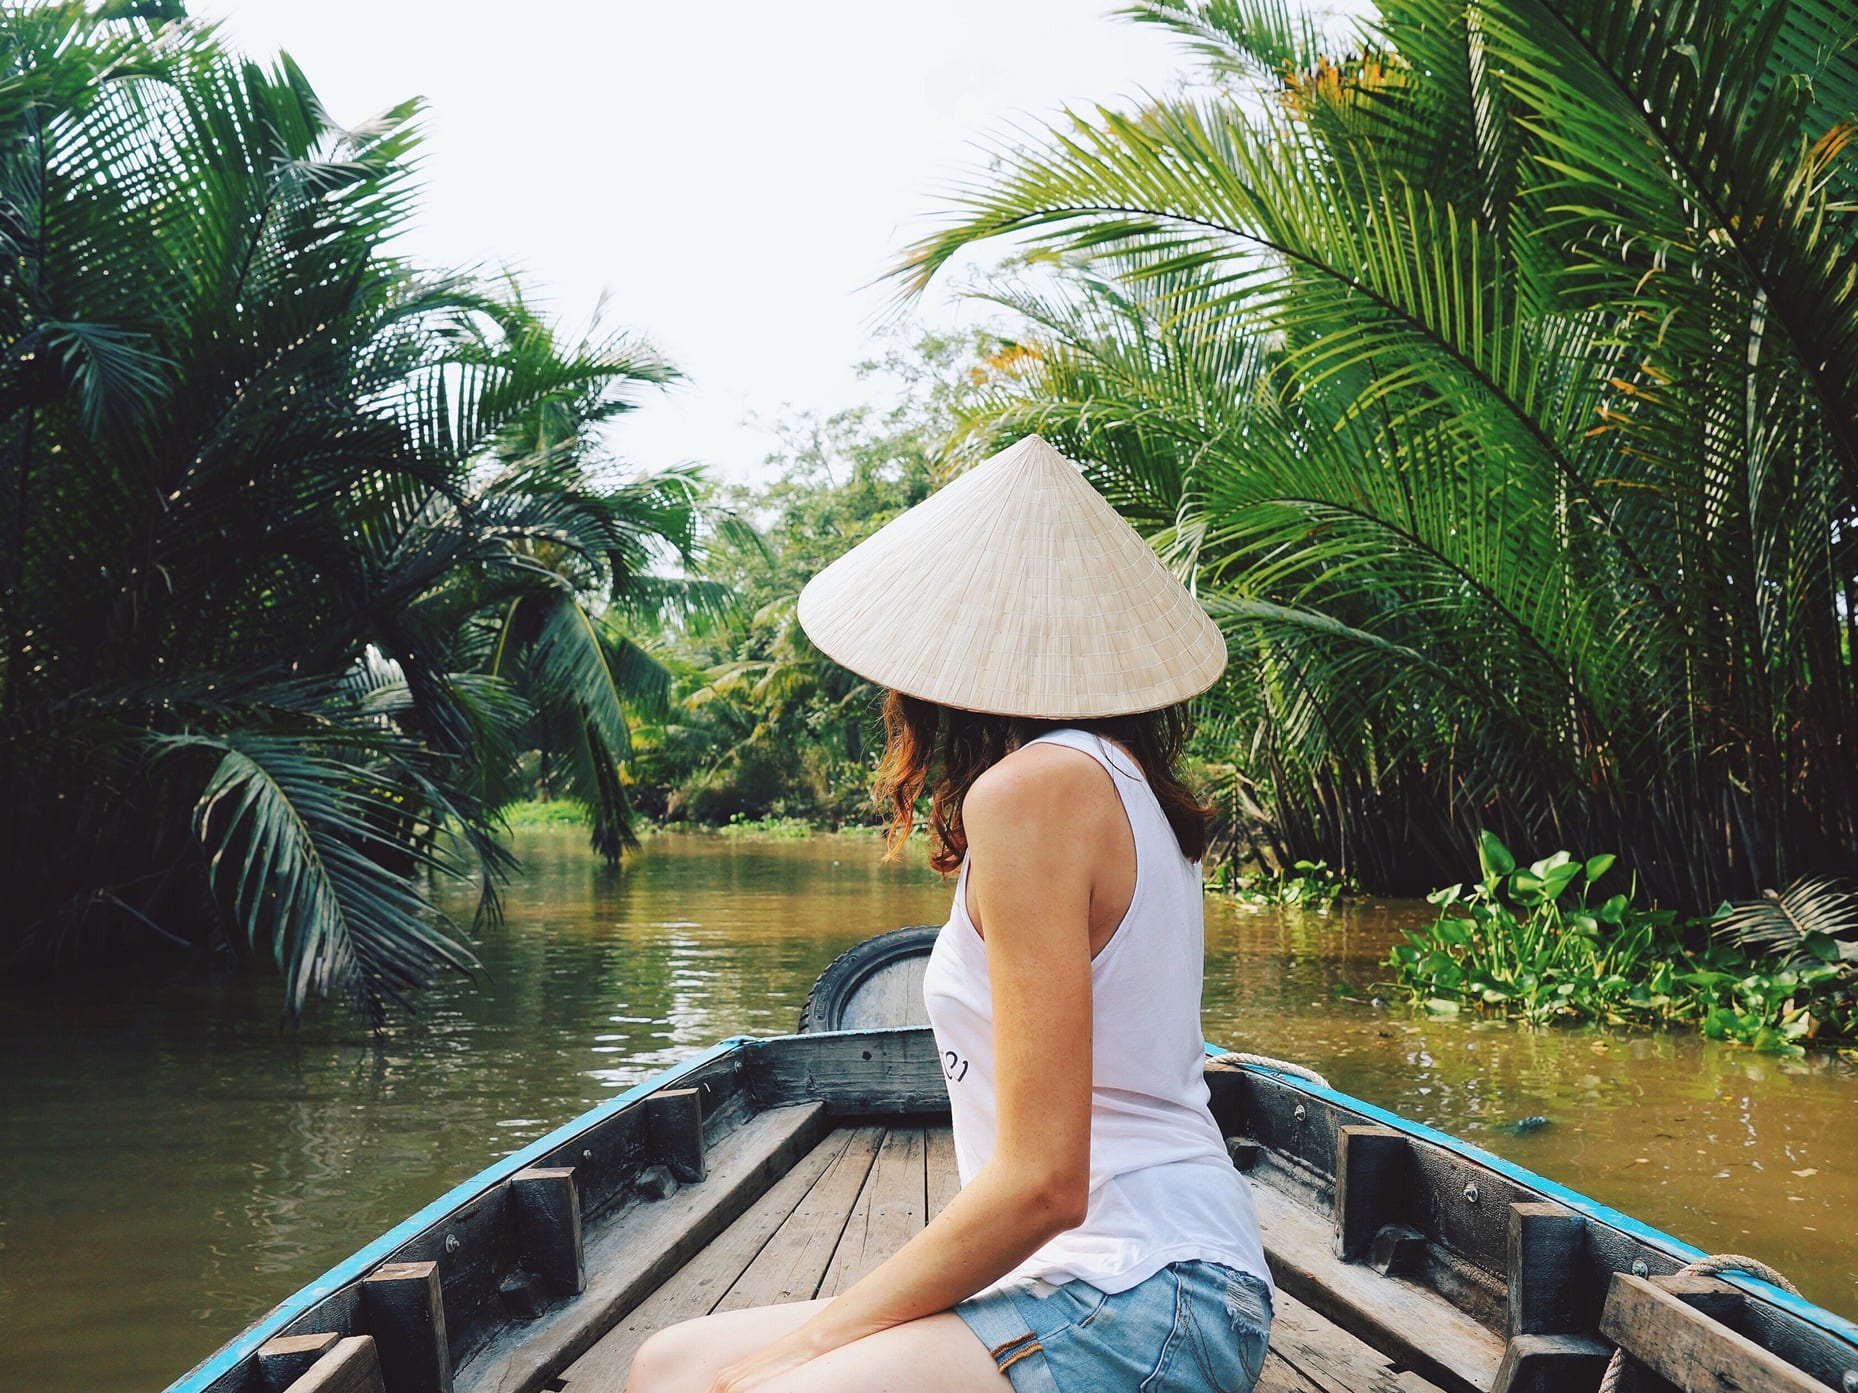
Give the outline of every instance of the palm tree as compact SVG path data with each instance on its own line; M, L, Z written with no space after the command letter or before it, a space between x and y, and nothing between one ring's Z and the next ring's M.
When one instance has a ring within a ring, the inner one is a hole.
M159 953L274 959L292 1017L311 996L346 991L374 1021L441 970L473 959L424 894L425 874L480 876L487 914L508 861L495 818L519 750L536 739L568 741L602 838L624 841L622 702L654 681L620 628L626 606L675 602L648 562L695 551L695 477L601 478L594 428L673 372L644 345L603 333L567 345L510 290L416 272L386 248L413 203L414 102L350 130L336 126L288 58L267 69L238 59L172 4L85 6L60 2L0 13L0 679L0 867L12 894L0 965L140 963Z
M981 416L980 433L1046 429L1097 463L1097 481L1173 557L1227 627L1238 662L1211 712L1265 796L1274 835L1388 890L1451 880L1482 825L1515 844L1619 847L1663 900L1696 909L1848 862L1858 842L1858 703L1852 675L1858 592L1858 57L1847 5L1820 0L1615 4L1608 0L1388 0L1354 35L1332 40L1270 0L1142 0L1129 13L1182 34L1209 61L1213 92L1072 118L1040 139L1008 146L901 270L918 288L966 245L1012 234L1060 274L998 291L1025 323L1019 371Z

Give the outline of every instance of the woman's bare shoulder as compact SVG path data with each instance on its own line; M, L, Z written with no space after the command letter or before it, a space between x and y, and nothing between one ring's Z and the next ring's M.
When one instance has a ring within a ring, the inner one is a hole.
M1024 745L984 771L970 788L962 804L963 825L971 834L1001 824L1074 829L1113 809L1121 811L1114 787L1099 762L1084 752L1052 742Z

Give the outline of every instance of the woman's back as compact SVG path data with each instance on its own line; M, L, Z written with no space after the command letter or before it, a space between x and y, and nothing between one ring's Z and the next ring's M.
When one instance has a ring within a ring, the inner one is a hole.
M1076 1277L1111 1293L1129 1288L1173 1261L1198 1259L1222 1263L1269 1281L1249 1187L1231 1165L1207 1105L1200 1007L1204 953L1200 866L1183 855L1159 802L1130 756L1108 739L1077 728L1060 728L1028 742L1060 745L1091 757L1106 770L1127 817L1135 848L1135 883L1123 918L1091 961L1092 1067L1089 1206L1084 1222L1047 1243L1001 1281L1033 1276L1059 1283ZM949 1085L958 1164L964 1183L985 1163L994 1146L993 1025L985 946L967 911L967 866L964 862L949 920L938 937L925 979L925 997Z

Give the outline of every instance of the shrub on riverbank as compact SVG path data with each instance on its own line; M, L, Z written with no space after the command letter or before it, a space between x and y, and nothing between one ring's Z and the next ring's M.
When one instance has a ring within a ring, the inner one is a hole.
M1858 1042L1857 971L1844 959L1838 939L1808 932L1792 954L1755 953L1710 931L1711 923L1685 922L1672 912L1638 905L1636 877L1622 888L1611 854L1579 860L1564 850L1522 867L1498 838L1485 830L1478 839L1482 878L1469 888L1457 883L1427 897L1440 911L1432 926L1408 932L1389 954L1397 984L1414 1001L1443 1014L1469 1009L1539 1023L1570 1019L1617 1025L1693 1024L1708 1036L1767 1050L1796 1051L1804 1041Z
M1351 880L1321 861L1298 860L1288 870L1275 873L1240 871L1235 861L1225 860L1214 865L1206 877L1207 888L1224 892L1246 903L1261 906L1328 908L1338 900L1360 890Z

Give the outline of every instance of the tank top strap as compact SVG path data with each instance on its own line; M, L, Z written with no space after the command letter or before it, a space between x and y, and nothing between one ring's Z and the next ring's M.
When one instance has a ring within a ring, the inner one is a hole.
M1179 850L1159 800L1137 762L1119 746L1094 732L1066 726L1048 731L1026 743L1058 743L1090 755L1108 771L1121 802L1135 842L1138 894L1152 867L1165 866Z
M1128 799L1125 783L1132 783L1147 791L1147 780L1137 763L1117 745L1094 732L1071 727L1060 727L1035 737L1026 744L1050 743L1076 749L1093 757L1108 770L1127 803Z

